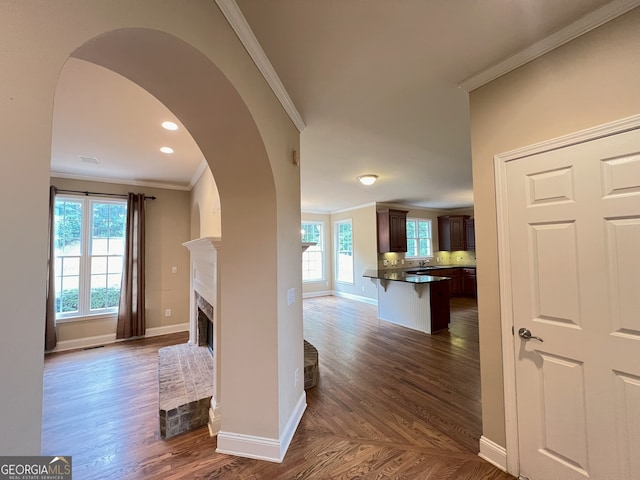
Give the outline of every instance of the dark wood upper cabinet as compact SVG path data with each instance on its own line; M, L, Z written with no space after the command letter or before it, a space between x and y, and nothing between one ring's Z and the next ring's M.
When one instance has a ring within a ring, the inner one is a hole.
M467 250L466 231L466 227L465 223L470 217L467 215L460 215L456 216L438 216L439 251L460 251Z
M406 218L408 211L392 209L385 209L377 212L378 253L395 252L407 252L406 227Z
M475 250L475 231L474 218L470 218L465 221L466 237L466 246L467 246L466 250Z

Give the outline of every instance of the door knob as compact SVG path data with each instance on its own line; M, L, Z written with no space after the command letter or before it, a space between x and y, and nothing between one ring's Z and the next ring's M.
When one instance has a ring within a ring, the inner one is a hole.
M541 341L539 342L543 342L542 338L536 336L532 336L531 331L526 328L520 328L518 332L519 336L525 339L535 339Z

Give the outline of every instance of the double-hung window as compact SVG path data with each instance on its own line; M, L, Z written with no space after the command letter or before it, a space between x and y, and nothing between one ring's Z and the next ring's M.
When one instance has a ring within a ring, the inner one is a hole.
M56 319L60 320L105 314L112 314L117 312L119 302L126 228L126 201L122 200L58 195L55 202L54 223L54 235L56 311Z
M339 221L335 223L335 228L336 262L335 266L336 274L336 281L340 282L354 284L353 244L352 223L351 218L347 220Z
M309 221L302 223L302 242L311 242L316 244L310 246L303 252L302 259L302 278L303 282L324 281L323 257L324 257L323 237L324 223Z
M428 258L433 256L432 247L431 220L414 218L407 218L406 223L407 249L406 258Z

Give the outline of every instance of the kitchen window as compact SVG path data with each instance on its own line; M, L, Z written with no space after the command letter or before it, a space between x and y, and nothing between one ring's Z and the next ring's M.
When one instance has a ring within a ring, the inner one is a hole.
M432 249L431 220L425 219L407 218L406 223L407 247L407 252L404 258L427 258L432 257L433 254Z
M324 227L324 222L302 222L302 242L313 242L317 244L309 246L302 256L302 278L303 282L317 282L324 281L324 271L323 267L324 249L323 235Z
M56 299L55 304L57 320L76 319L83 317L117 313L119 303L126 227L126 201L118 200L69 197L58 195L55 202L54 223L55 284Z
M353 246L352 223L351 219L346 220L335 222L335 228L336 262L335 266L336 272L336 281L339 282L353 284L354 280Z

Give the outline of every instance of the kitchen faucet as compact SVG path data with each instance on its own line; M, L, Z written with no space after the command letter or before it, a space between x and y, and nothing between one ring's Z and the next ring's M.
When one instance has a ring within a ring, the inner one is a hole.
M419 267L424 267L428 266L429 260L423 260L419 261Z

